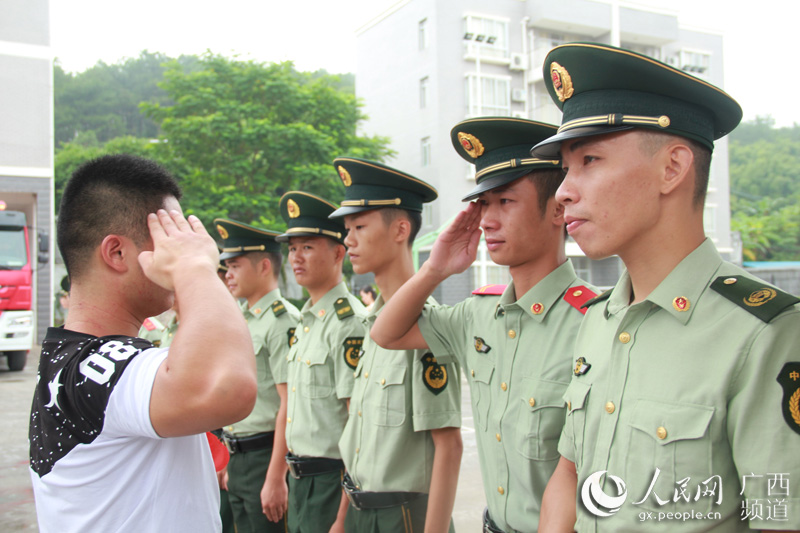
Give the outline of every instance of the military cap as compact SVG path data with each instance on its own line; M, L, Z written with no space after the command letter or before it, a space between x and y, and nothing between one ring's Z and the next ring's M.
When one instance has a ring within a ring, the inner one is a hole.
M635 128L645 128L681 136L696 141L713 151L713 141L726 135L736 127L742 118L742 111L738 103L726 93L713 85L650 57L612 46L594 43L568 43L552 49L545 59L543 67L545 82L552 99L563 112L562 124L556 135L536 145L531 152L538 157L554 157L560 152L560 143L569 139L603 134Z
M331 214L331 218L338 217L383 207L394 207L421 213L423 204L435 200L439 195L434 187L408 174L376 162L353 158L336 158L333 163L345 187L345 198L341 203L341 207Z
M280 245L275 239L280 233L250 226L233 220L218 218L214 220L215 227L223 240L220 257L221 261L240 256L249 252L280 252Z
M288 226L287 231L276 238L280 242L288 242L290 237L313 236L326 236L342 244L346 233L345 227L340 221L329 219L329 215L337 208L333 204L319 197L301 191L291 191L284 194L280 201L280 214Z
M461 200L470 201L487 191L510 183L534 170L560 168L559 160L539 159L530 155L531 146L555 134L557 130L556 126L524 119L505 117L481 117L466 120L459 123L451 130L451 138L454 148L462 158L476 166L476 187Z

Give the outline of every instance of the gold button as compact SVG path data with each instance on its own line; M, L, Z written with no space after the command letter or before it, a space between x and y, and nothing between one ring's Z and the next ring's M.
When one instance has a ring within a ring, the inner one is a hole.
M609 401L605 404L605 410L610 414L614 413L615 409L615 406L613 402Z
M356 448L355 452L358 453L359 453L360 449L361 448Z
M663 115L658 118L658 125L663 128L667 128L670 124L670 120L668 116L664 115Z
M501 486L499 486L498 489L498 493L501 495L505 494L503 493L505 492L503 487Z
M353 372L354 379L356 376L357 378L357 372Z
M310 360L307 359L306 362L307 365L310 366Z
M291 418L289 417L287 417L287 423L291 423Z
M508 331L508 336L513 339L514 338L516 337L516 333L513 329Z
M381 379L380 383L382 384L380 385L385 385L386 380L385 379Z
M475 375L475 371L473 370L475 369L471 370L471 376L474 377Z
M365 371L364 376L365 379L369 377L369 373L367 371L366 373Z
M667 430L662 426L658 428L657 429L656 434L658 438L662 440L666 438L667 436Z
M310 328L307 326L304 327L304 332L309 332Z
M571 410L571 402L569 401L568 400L567 405L568 410Z
M360 417L362 416L362 412L359 410L357 414L358 414L359 418Z
M507 389L507 383L503 382L502 384L501 382L501 389L504 391L508 390Z
M578 297L582 295L582 291L580 290L576 290L571 294L575 297Z
M324 317L325 313L325 311L326 310L322 309L318 312L318 316L320 317Z
M496 438L499 443L501 440L501 436L498 432L496 435Z
M292 387L292 392L295 392L296 390L296 388L294 387Z
M723 283L727 285L735 284L737 281L737 279L735 278L726 278Z
M529 403L530 407L534 407L535 405L535 400L532 396L529 400Z
M293 449L291 448L289 448L289 452L292 453L293 453Z
M261 313L261 309L259 308L255 308L254 310L253 308L253 313L256 314L257 314Z
M626 332L622 332L619 336L619 341L623 343L624 344L628 343L631 339L631 338L630 334Z

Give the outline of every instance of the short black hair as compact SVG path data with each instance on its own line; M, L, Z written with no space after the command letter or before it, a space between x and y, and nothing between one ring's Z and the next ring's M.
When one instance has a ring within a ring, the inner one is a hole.
M642 150L649 155L652 155L665 144L670 141L677 140L687 145L692 152L694 157L695 185L693 193L693 203L696 208L704 208L708 187L712 154L711 150L697 141L687 138L668 133L640 129L641 136L640 139Z
M406 218L410 224L410 229L408 242L408 246L411 247L421 228L422 222L422 217L420 212L393 207L380 208L381 214L384 222L388 227L394 220L402 216Z
M546 210L548 201L555 196L556 192L566 176L562 169L556 168L549 168L547 169L537 169L526 175L526 176L533 184L536 189L538 196L538 205L542 216L546 215Z
M104 156L85 163L74 172L64 189L60 206L57 224L57 242L71 280L75 280L83 274L92 253L107 235L114 234L128 237L138 245L144 244L150 237L147 222L147 215L163 207L165 199L170 196L181 199L181 190L175 178L165 169L153 161L136 156L124 154Z
M276 279L280 278L283 257L280 252L265 252L247 252L245 255L254 267L263 259L270 259L272 273Z

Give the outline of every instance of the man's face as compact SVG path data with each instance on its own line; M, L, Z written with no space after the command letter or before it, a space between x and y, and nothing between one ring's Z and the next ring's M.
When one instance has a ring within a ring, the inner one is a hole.
M385 262L392 260L390 226L387 226L379 210L369 210L359 213L345 216L344 218L347 235L344 242L348 249L348 253L355 273L361 274L378 271Z
M642 242L647 242L648 231L658 222L661 212L658 167L653 155L646 154L641 144L640 133L634 130L593 137L565 141L562 145L562 165L566 172L566 177L556 193L556 199L565 206L565 218L568 233L572 236L587 256L593 259L601 259L616 254L620 255L624 262L626 253Z
M543 216L539 206L539 195L534 185L526 176L505 186L482 193L477 201L481 208L481 226L488 251L492 260L497 264L511 267L520 266L535 260L542 255L543 247L553 246L546 237L552 233L552 223L548 218ZM548 209L552 208L553 200L548 201Z
M326 237L291 237L289 241L289 248L288 259L298 284L307 288L315 288L326 284L335 273L337 247Z
M228 270L225 276L225 281L228 288L232 295L236 298L249 298L258 289L259 273L257 267L252 264L254 263L245 255L227 259L225 262Z

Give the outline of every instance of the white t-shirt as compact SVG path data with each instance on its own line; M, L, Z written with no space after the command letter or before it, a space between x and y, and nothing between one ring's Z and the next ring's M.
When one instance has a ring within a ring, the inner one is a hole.
M167 356L167 349L156 349L141 339L125 337L94 337L52 327L44 341L30 427L31 475L41 533L92 532L217 532L221 530L218 487L212 457L205 435L170 438L160 438L152 427L149 415L150 396L157 370Z

